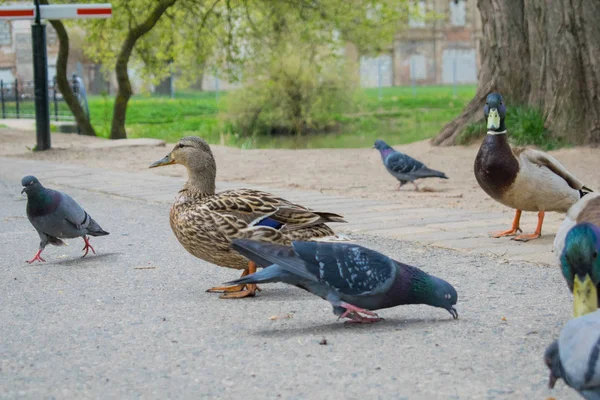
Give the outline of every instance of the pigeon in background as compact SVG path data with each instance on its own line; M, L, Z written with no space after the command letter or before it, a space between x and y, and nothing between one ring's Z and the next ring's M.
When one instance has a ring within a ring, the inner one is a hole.
M398 191L406 182L411 182L415 187L418 192L420 190L414 180L419 179L433 177L448 179L448 177L442 172L430 169L419 161L409 156L395 150L382 140L376 140L373 147L379 151L384 165L390 174L394 176L399 182Z
M293 242L291 247L266 243L245 239L233 239L232 248L265 269L229 283L230 284L253 284L273 282L282 282L302 288L330 302L333 306L333 312L341 318L348 318L355 323L372 323L382 320L371 310L375 310L410 304L425 304L446 309L455 319L459 316L454 306L457 301L457 293L452 285L415 267L397 262L382 254L358 245L326 242Z
M29 220L39 234L41 240L39 250L32 259L26 262L31 263L35 261L45 261L40 255L48 243L59 246L66 244L60 239L82 237L85 244L83 258L87 255L90 248L95 255L94 248L90 245L87 235L94 236L102 236L110 234L100 227L78 203L65 193L45 188L35 176L27 176L22 179L22 192L27 194L27 204L26 211Z
M550 370L549 387L553 389L557 380L562 378L567 385L578 391L581 396L588 400L600 400L600 311L596 311L577 318L569 320L562 329L558 340L549 345L545 352L544 361Z

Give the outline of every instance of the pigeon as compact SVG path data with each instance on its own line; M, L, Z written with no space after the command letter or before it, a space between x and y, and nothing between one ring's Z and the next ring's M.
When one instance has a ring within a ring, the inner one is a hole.
M21 181L23 188L21 192L27 194L27 204L26 211L29 220L39 234L41 240L39 249L33 258L26 262L31 263L35 261L45 261L40 255L48 243L58 246L66 244L60 239L82 237L85 244L83 249L85 252L82 258L86 256L90 249L95 255L95 251L89 242L87 235L94 236L101 236L108 235L88 213L73 199L65 193L45 188L35 176L25 176Z
M574 317L578 317L597 310L600 302L599 292L600 282L600 258L597 256L600 251L600 227L594 224L587 222L582 222L571 228L566 235L562 252L560 258L561 270L569 288L574 295L573 306Z
M596 311L577 318L569 320L563 328L558 339L548 346L545 352L544 361L550 370L549 387L554 388L557 380L562 378L566 384L576 390L584 398L590 400L600 400L600 311Z
M328 242L309 242L293 241L291 247L244 239L233 239L232 248L265 269L246 276L228 284L251 284L275 282L282 282L302 288L332 303L334 314L342 318L348 318L350 323L371 323L383 320L371 311L408 304L425 304L446 309L455 319L459 316L454 306L457 301L457 293L452 285L415 267L398 262L380 253L355 244Z
M398 191L406 182L411 182L415 187L416 191L420 191L414 180L419 179L433 177L448 179L448 177L442 172L430 169L421 162L405 154L398 152L382 140L376 140L373 147L379 151L384 165L390 174L394 176L399 182Z

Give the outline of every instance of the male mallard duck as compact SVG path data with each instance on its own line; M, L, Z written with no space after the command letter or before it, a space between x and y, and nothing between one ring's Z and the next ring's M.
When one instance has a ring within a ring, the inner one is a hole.
M574 315L577 317L596 310L600 301L598 288L600 284L600 262L597 255L600 250L600 194L591 192L574 204L568 211L557 233L554 243L554 252L558 257L562 272L570 289L574 295Z
M286 245L296 240L311 240L335 237L335 232L325 223L332 222L346 222L342 216L333 213L317 212L262 191L247 189L238 189L215 193L216 164L210 147L203 139L196 137L187 137L181 139L166 157L151 164L150 168L174 164L180 164L186 167L188 172L188 180L178 194L170 212L170 224L175 235L184 248L193 255L211 263L224 267L244 270L242 277L256 271L256 265L235 251L231 249L231 240L235 238L252 239ZM255 295L257 288L255 284L210 288L208 292L228 292L220 298L240 298Z
M488 131L476 157L474 165L475 176L482 189L495 200L517 210L510 230L494 233L492 237L513 236L521 230L519 224L522 211L538 211L538 222L535 233L516 236L513 240L526 241L540 237L545 211L565 212L589 190L579 180L565 169L555 158L538 150L522 148L511 148L507 139L505 123L506 108L499 93L491 93L487 98L484 110Z
M584 222L576 225L570 229L566 236L563 249L560 258L561 270L569 288L572 292L574 297L573 309L575 318L597 310L599 302L598 293L598 286L600 283L600 261L598 254L600 251L600 227L588 222Z

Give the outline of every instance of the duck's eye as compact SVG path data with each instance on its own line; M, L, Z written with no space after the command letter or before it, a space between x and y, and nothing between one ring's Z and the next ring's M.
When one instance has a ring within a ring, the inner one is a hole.
M182 148L186 147L186 145L181 143L179 143L178 146L178 148Z

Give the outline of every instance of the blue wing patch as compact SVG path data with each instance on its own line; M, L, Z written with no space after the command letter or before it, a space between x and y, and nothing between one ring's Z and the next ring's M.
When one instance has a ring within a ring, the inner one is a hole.
M257 223L256 222L255 226L264 226L273 228L279 230L284 224L269 217L266 217Z

